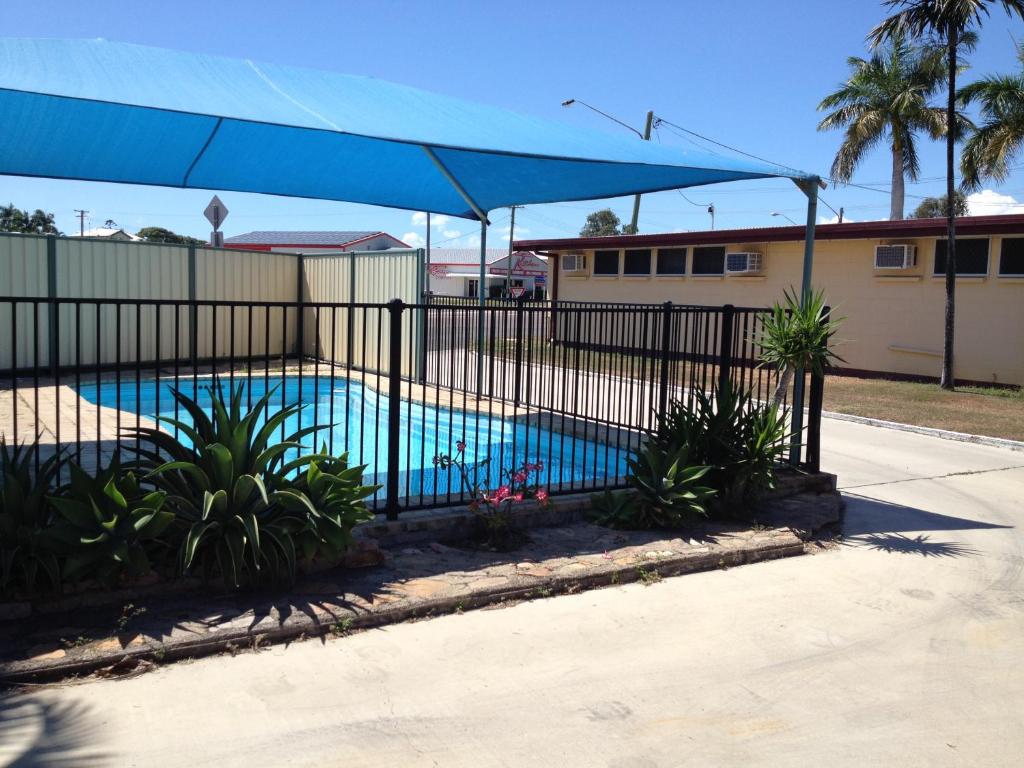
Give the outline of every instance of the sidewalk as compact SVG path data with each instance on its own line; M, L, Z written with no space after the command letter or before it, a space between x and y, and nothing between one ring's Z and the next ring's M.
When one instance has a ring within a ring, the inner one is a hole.
M58 678L94 672L107 675L143 671L158 662L256 648L267 643L336 635L411 619L632 581L652 582L666 576L733 566L801 554L813 532L838 521L842 503L837 493L806 493L763 503L757 511L758 526L748 530L738 525L707 524L689 534L673 536L671 532L616 531L583 522L528 530L531 541L513 553L497 553L433 543L384 549L383 565L355 570L339 569L310 576L285 593L254 592L215 596L197 594L152 597L124 605L80 610L0 623L0 681L10 683Z

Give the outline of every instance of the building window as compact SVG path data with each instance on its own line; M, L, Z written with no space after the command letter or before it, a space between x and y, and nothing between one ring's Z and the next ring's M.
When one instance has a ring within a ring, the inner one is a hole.
M595 252L593 275L618 275L619 271L619 251L615 250L603 250Z
M999 274L1003 276L1024 276L1024 238L1007 238L1002 238L999 268Z
M723 275L725 264L725 247L695 247L693 250L693 258L692 273L695 275Z
M686 264L687 248L664 248L657 251L657 275L684 275L686 272Z
M962 276L984 276L988 274L989 240L985 238L974 238L966 239L956 238L956 274ZM944 238L936 241L934 267L934 275L944 275L946 270L946 254L947 242Z
M649 276L651 272L651 249L633 249L624 251L624 264L623 275L645 276Z

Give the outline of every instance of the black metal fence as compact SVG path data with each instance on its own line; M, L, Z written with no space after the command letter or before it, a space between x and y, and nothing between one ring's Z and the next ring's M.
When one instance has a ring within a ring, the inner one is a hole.
M458 473L438 467L435 456L465 454L473 483L495 488L513 470L531 464L541 485L555 494L619 487L625 484L627 458L671 398L687 401L725 381L750 389L756 399L769 400L776 386L776 374L757 365L757 344L763 311L755 308L491 301L483 306L432 299L426 304L384 304L0 297L0 432L8 442L37 442L37 462L57 452L62 463L74 461L89 469L108 461L114 452L139 447L122 430L163 419L189 420L172 395L175 387L209 409L211 386L242 387L248 407L267 392L273 392L270 409L298 402L308 406L281 430L282 437L302 426L324 426L309 443L349 452L352 462L367 465L366 480L383 485L373 503L393 517L402 510L465 503L473 495ZM794 461L817 467L822 382L811 380L808 423ZM183 431L163 422L164 428L186 441ZM798 402L791 412L804 415Z

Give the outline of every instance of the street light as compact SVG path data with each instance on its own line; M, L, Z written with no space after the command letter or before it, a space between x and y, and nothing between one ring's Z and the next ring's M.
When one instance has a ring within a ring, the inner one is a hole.
M579 104L631 131L643 140L648 141L650 137L654 116L652 111L648 111L646 116L645 129L643 133L628 124L609 114L581 100L571 98L560 103L564 107L570 107L574 104ZM638 219L641 194L635 194L633 210L631 221L631 234L636 234L638 230Z
M784 218L792 224L796 226L798 224L790 218L790 217L783 213L779 212L771 212L771 216L776 217L780 217Z

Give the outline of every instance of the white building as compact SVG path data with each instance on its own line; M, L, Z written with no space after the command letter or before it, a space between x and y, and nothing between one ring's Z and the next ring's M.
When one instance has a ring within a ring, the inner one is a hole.
M507 248L502 248L486 249L486 260L487 268L486 285L488 296L504 296L507 282L513 295L522 294L532 297L543 297L546 293L547 261L531 251L516 251L512 256L510 274ZM449 296L477 297L479 291L480 249L432 249L428 255L428 289L432 295Z
M123 241L140 241L143 239L136 235L128 232L122 228L110 227L97 227L86 230L79 235L78 233L69 233L73 237L80 236L90 238L100 238Z

